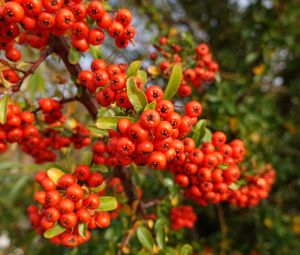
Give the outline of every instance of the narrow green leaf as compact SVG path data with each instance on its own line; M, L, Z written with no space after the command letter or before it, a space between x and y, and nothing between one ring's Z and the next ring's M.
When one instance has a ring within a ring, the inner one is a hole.
M238 183L233 183L228 186L230 188L228 189L234 190L238 190L239 189L241 185Z
M26 92L28 92L31 98L35 98L34 97L38 91L40 93L45 93L46 89L45 88L45 80L42 75L43 71L43 66L39 66L39 67L34 73L30 75L28 80L26 83Z
M146 84L148 79L147 72L146 72L143 70L139 70L137 74L137 77L141 79L144 85Z
M81 164L84 165L90 165L92 161L93 157L93 153L90 151L84 151L81 159Z
M195 142L197 148L200 144L201 140L205 134L206 120L204 119L200 119L202 120L199 120L196 124L193 129L193 133L192 137Z
M85 238L86 236L87 228L87 224L85 223L81 223L79 224L78 225L78 229L79 235Z
M29 179L29 176L27 175L23 175L15 182L6 198L11 204L14 201L18 194L20 194L21 190L24 188L27 183Z
M103 196L101 197L100 198L100 204L98 208L97 209L97 210L104 211L111 211L116 209L118 205L117 201L115 197L107 196Z
M110 129L117 129L117 124L120 119L125 118L129 119L130 121L134 121L134 119L126 117L127 116L121 116L107 117L103 116L105 117L99 117L97 120L96 124L97 128L105 130Z
M6 122L7 110L8 100L8 96L6 93L0 100L0 122L1 124L5 124Z
M137 87L135 82L133 78L129 78L126 83L128 96L130 101L134 108L136 112L140 112L144 109L147 104L147 99L143 91L139 90Z
M88 129L93 137L102 137L107 135L107 131L102 129L100 129L94 126L87 126Z
M155 223L156 240L157 243L160 249L164 249L165 245L165 237L164 226L167 224L166 219L160 218L162 219L158 219Z
M129 65L127 72L127 76L128 78L132 76L136 76L138 73L138 72L142 65L142 61L138 60L137 60L133 62Z
M219 168L223 170L227 169L229 165L228 165L224 163L221 164L216 167Z
M182 246L180 250L180 255L191 255L192 253L192 249L191 245L187 244L186 244Z
M65 173L60 170L61 169L55 168L51 168L47 170L47 176L56 184L58 184L58 181Z
M62 227L58 222L57 224L56 224L51 228L44 232L44 234L43 234L45 238L49 239L54 237L64 232L66 229Z
M143 109L146 110L155 109L156 107L156 101L152 101L151 103L147 104L145 108Z
M68 61L72 64L77 64L80 60L81 56L79 50L78 52L75 48L71 48L69 51L68 57Z
M205 133L202 139L201 138L201 142L210 142L212 138L212 132L207 128L205 128Z
M151 255L153 254L147 251L141 250L140 253L139 251L137 255Z
M104 2L102 3L106 11L112 11L113 9L110 4L106 1L102 1Z
M104 165L98 165L94 164L91 168L91 171L98 171L102 173L108 173L109 171L108 167Z
M164 93L164 99L169 100L171 100L175 95L176 94L181 82L182 74L182 69L180 65L179 64L175 64L172 70L171 75L165 90Z
M221 81L221 76L219 72L217 73L216 74L215 78L217 83L220 83Z
M102 184L96 187L91 188L92 192L95 193L99 192L105 189L106 188L106 184L104 181Z
M94 59L98 59L102 58L102 50L101 46L98 45L96 46L90 44L89 47L89 52L92 56Z
M137 230L137 235L138 239L143 246L150 251L152 251L153 250L154 242L151 234L148 229L143 226L140 226Z

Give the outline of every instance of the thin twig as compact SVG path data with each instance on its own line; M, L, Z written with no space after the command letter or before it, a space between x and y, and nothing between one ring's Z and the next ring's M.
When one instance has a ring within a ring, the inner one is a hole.
M20 88L22 84L27 77L35 72L35 71L39 66L53 51L52 47L48 47L46 51L44 51L41 55L31 66L24 74L20 80L15 84L12 87L14 92L15 91L19 91Z
M220 243L221 249L221 254L225 254L225 253L227 246L227 228L225 219L224 212L223 208L221 204L216 204L217 212L219 220L221 233L221 245Z
M20 69L15 66L11 64L7 61L3 59L0 59L0 63L10 68L15 70L16 71L20 72L24 74L26 73L26 71L22 69Z

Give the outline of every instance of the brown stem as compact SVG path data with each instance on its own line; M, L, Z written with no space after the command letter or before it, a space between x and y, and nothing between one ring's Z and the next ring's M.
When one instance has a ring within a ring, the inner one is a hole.
M130 228L127 232L127 233L123 239L119 246L119 251L118 249L117 255L122 255L122 250L123 248L128 246L132 237L133 237L139 225L138 222L135 222L132 227L133 228Z
M133 205L131 204L137 199L136 192L134 189L134 184L132 183L131 176L131 170L127 168L119 166L114 169L114 176L119 177L122 181L122 185L123 183L124 190L128 198L128 201L129 205Z
M223 208L221 204L217 204L216 206L219 220L221 233L221 245L220 243L221 249L221 254L225 254L225 252L227 248L227 228L226 224L225 219Z
M48 49L44 51L38 59L34 62L33 63L30 68L26 71L25 72L21 79L15 84L12 87L13 91L19 91L20 88L25 79L30 75L35 72L35 71L39 66L52 52L52 48L51 46L47 48Z
M71 64L68 59L69 51L69 46L65 38L61 36L60 37L54 36L53 35L50 39L50 43L53 47L53 51L61 58L71 76L77 79L78 76L81 70L82 70L79 64ZM95 99L92 97L90 92L85 87L80 84L76 82L77 83L75 83L78 88L82 88L82 92L80 96L76 98L80 102L86 107L93 119L96 119L97 115L98 108L99 108L97 103Z
M8 67L14 70L22 73L24 74L27 72L24 70L20 69L15 66L11 64L7 61L2 59L0 59L0 63L3 64L3 65Z

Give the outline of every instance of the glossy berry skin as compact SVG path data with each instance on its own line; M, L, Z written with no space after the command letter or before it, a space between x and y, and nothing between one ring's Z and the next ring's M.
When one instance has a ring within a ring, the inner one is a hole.
M96 187L102 184L103 182L103 178L102 174L95 172L96 173L91 173L87 181L87 184L91 187Z
M60 223L63 227L67 228L71 228L75 226L77 222L77 218L75 213L68 213L66 214L62 214L60 218Z
M148 159L148 164L150 168L157 170L164 170L166 166L166 157L163 153L158 151L155 151L151 153Z
M91 217L88 210L83 208L82 208L78 210L77 209L76 215L79 222L84 223L88 223L90 221Z
M79 200L83 198L84 194L84 192L82 188L78 185L75 185L77 184L71 186L66 190L66 194L67 198L68 198L74 202L78 202Z
M102 213L97 214L95 220L96 225L101 228L107 228L110 224L111 218L109 213L105 212L100 212Z
M98 208L99 204L100 206L100 201L98 196L95 194L89 194L83 201L83 206L87 208L88 209L92 210Z
M66 189L71 186L75 184L76 182L75 178L70 174L66 174L62 176L58 181L58 186L64 189Z
M85 165L80 165L76 168L75 173L75 175L78 180L81 181L87 181L91 174L89 166Z

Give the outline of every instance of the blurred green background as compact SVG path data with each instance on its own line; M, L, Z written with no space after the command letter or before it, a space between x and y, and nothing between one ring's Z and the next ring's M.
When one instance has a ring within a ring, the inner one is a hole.
M113 5L126 7L134 11L135 19L133 24L137 27L136 48L132 46L117 57L130 61L137 58L143 58L151 49L150 44L157 35L167 33L169 29L174 27L180 31L192 32L198 42L207 42L211 48L215 59L219 62L222 80L211 87L201 98L210 127L214 130L224 130L231 138L238 137L246 141L249 160L256 161L270 162L277 171L276 184L269 198L253 209L234 209L224 204L225 231L220 232L219 221L215 207L197 208L199 216L195 233L187 233L185 238L186 242L193 239L194 245L204 252L196 254L209 254L210 247L214 254L220 254L222 250L227 254L250 254L279 255L286 254L295 255L300 254L300 169L300 135L299 130L300 116L300 1L296 0L233 1L197 0L131 0L127 1L112 1ZM11 173L11 169L19 166L5 165L6 160L17 160L21 156L16 153L1 157L0 186L0 254L103 254L109 245L114 246L117 237L102 245L101 236L111 239L110 235L101 231L90 243L77 250L72 251L40 242L29 228L24 209L31 199L32 192L25 183L32 183L29 179L37 167L30 165L21 172Z

